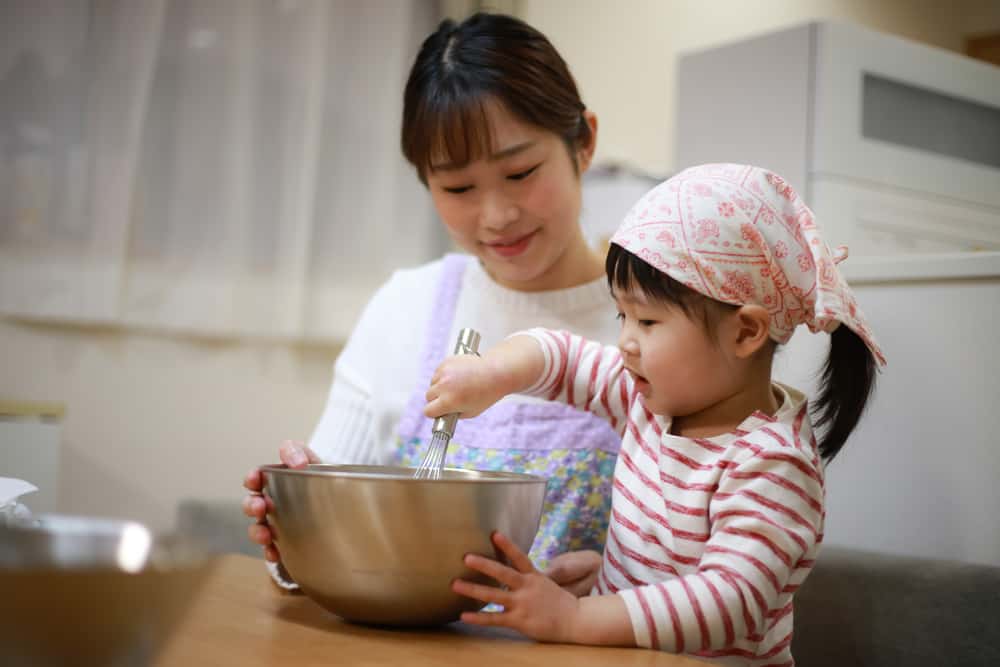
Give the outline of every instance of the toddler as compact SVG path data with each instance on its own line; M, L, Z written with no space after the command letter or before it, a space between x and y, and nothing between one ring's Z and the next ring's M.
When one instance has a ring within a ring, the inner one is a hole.
M432 417L454 412L475 416L508 393L523 392L566 403L606 419L624 437L614 474L610 523L602 560L593 570L591 595L579 598L544 575L501 533L493 537L507 564L470 553L465 564L501 583L501 588L454 581L455 592L502 607L504 611L463 614L464 622L511 627L542 641L643 646L741 665L792 665L793 596L813 566L822 539L824 515L824 462L834 457L856 425L873 388L876 368L886 362L836 264L846 253L832 254L820 237L812 212L781 177L754 166L719 164L689 168L650 191L632 209L612 239L605 270L622 329L616 348L560 331L536 329L512 336L482 356L446 358L432 377L424 413ZM831 345L812 419L804 394L771 380L773 352L800 324L831 333ZM812 428L823 428L818 442Z

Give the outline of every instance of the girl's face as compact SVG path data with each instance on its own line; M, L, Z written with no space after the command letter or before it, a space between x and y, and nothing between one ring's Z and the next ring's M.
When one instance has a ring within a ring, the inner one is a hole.
M427 183L436 208L456 245L479 258L487 272L501 285L524 292L565 288L594 279L603 273L602 262L586 244L579 223L581 200L580 174L589 167L593 146L578 149L576 169L563 140L553 133L518 120L499 104L489 104L487 110L493 141L492 154L466 164L449 163L446 157L433 161L427 173ZM587 116L596 131L595 119Z
M622 291L615 289L614 294L622 327L618 343L625 366L634 379L648 409L656 414L673 417L692 417L722 403L734 390L732 364L723 347L710 337L702 323L693 320L680 307L649 300L640 290Z

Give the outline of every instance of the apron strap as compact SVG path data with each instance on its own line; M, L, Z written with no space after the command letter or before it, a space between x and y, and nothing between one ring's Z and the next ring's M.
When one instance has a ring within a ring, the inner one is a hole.
M443 258L441 276L434 304L427 325L418 380L400 421L398 435L405 442L418 436L424 423L431 421L423 415L423 408L426 402L425 394L434 371L451 348L451 342L447 340L452 327L463 275L471 257L462 254L450 253Z

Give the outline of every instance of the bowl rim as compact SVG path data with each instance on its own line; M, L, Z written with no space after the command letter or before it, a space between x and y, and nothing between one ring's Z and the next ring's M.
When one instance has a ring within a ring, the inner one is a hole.
M486 483L527 484L547 483L547 479L538 475L505 471L475 470L462 468L446 467L444 471L460 473L460 476L431 479L416 478L413 473L417 468L402 466L385 466L354 464L318 464L310 463L304 468L290 468L284 464L266 464L258 467L262 472L280 475L358 479L381 479L413 483L453 484Z
M0 523L0 540L10 541L11 548L68 549L96 541L109 544L108 550L114 549L117 560L100 561L93 559L69 565L53 562L29 563L6 565L0 562L0 575L21 574L33 572L68 575L106 573L116 573L129 576L170 573L176 571L200 569L211 565L216 554L199 539L176 532L156 532L147 524L137 520L119 517L58 513L41 513L24 520L5 525ZM129 559L122 551L125 541L130 541L131 549L136 555Z

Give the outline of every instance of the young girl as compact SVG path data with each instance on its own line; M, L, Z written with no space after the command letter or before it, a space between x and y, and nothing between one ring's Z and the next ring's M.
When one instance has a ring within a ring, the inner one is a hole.
M690 168L652 190L634 206L613 238L605 269L622 327L616 349L568 333L539 329L511 337L481 357L450 357L435 371L425 411L430 416L454 412L474 416L507 392L524 392L565 402L607 419L624 438L614 476L611 524L591 596L577 599L535 570L530 559L499 533L493 539L510 566L474 554L466 557L467 566L494 578L504 589L454 581L454 591L505 608L501 613L466 613L464 622L513 627L538 640L643 646L719 659L726 664L791 665L792 597L813 566L822 537L824 513L823 459L833 459L860 418L883 358L807 207L780 177L756 167L722 164ZM815 411L825 432L817 444L804 395L771 379L772 354L800 324L831 333L831 349Z
M316 462L418 465L429 442L431 421L423 416L424 396L434 368L452 351L459 329L472 325L482 334L483 348L531 325L570 328L607 343L614 342L618 327L606 314L608 298L603 278L603 256L587 245L580 225L581 175L589 166L596 146L597 118L585 107L566 64L544 35L515 18L480 13L459 24L447 20L425 40L413 65L405 90L401 137L403 152L427 187L443 224L462 252L419 267L399 271L374 295L337 361L326 407L307 448L286 442L280 458L290 466ZM514 396L477 418L458 425L446 465L534 472L550 479L540 530L530 554L544 567L554 555L574 549L600 549L606 532L610 506L610 484L620 438L602 418L526 396ZM251 538L262 545L276 575L280 552L267 525L259 472L248 474L245 512L256 520L249 528ZM570 586L577 557L570 557L567 568L556 562L554 574Z

